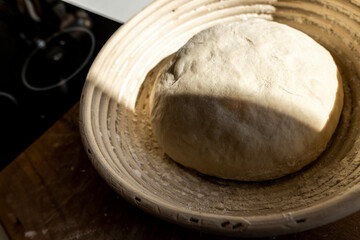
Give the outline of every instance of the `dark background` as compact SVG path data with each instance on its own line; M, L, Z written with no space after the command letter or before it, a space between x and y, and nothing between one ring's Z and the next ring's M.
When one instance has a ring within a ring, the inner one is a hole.
M82 87L91 64L98 52L110 36L121 24L57 0L33 0L26 4L24 0L0 0L0 135L0 171L35 140L80 99ZM90 51L94 43L90 34L95 40L94 51Z

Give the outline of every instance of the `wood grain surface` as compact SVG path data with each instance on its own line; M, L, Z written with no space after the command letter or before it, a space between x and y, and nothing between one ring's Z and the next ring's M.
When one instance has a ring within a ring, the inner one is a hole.
M79 106L77 103L71 110L8 166L0 172L0 220L11 239L59 239L63 240L82 239L228 239L228 238L186 229L153 217L131 205L116 194L99 176L88 159L81 142L78 126L78 118ZM360 239L360 211L350 216L334 223L312 230L292 235L262 238L267 239L291 240L289 239L326 240L356 240Z

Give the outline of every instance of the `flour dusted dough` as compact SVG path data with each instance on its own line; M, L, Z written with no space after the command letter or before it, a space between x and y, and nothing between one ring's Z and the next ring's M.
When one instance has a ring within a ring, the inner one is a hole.
M152 127L157 140L165 152L176 162L204 173L222 178L249 181L257 181L277 178L296 171L316 159L326 147L338 123L343 103L342 84L334 61L329 52L304 33L282 24L264 20L249 20L242 22L218 25L198 33L181 48L158 76L154 86L150 101Z

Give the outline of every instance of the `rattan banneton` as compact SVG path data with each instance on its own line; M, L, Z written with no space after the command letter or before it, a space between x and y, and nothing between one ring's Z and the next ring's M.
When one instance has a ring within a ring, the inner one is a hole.
M235 236L267 236L291 233L316 227L336 220L360 210L360 109L360 0L324 0L292 1L254 0L179 0L175 1L157 0L139 13L117 31L108 41L97 57L91 68L86 81L81 99L80 126L84 145L94 166L113 189L130 202L151 214L181 225L206 231ZM263 18L287 24L308 34L330 51L337 63L344 83L345 98L341 120L328 148L315 162L296 173L276 180L256 183L250 183L224 180L202 175L182 167L166 157L153 136L149 119L149 96L157 71L166 60L173 53L198 31L219 23L245 20L249 18Z

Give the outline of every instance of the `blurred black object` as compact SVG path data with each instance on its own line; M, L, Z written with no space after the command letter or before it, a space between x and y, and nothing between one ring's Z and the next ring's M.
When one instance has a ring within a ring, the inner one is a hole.
M121 24L76 7L57 0L0 0L0 135L0 170L5 166L37 138L79 100L83 84L90 66L97 53L112 34Z

